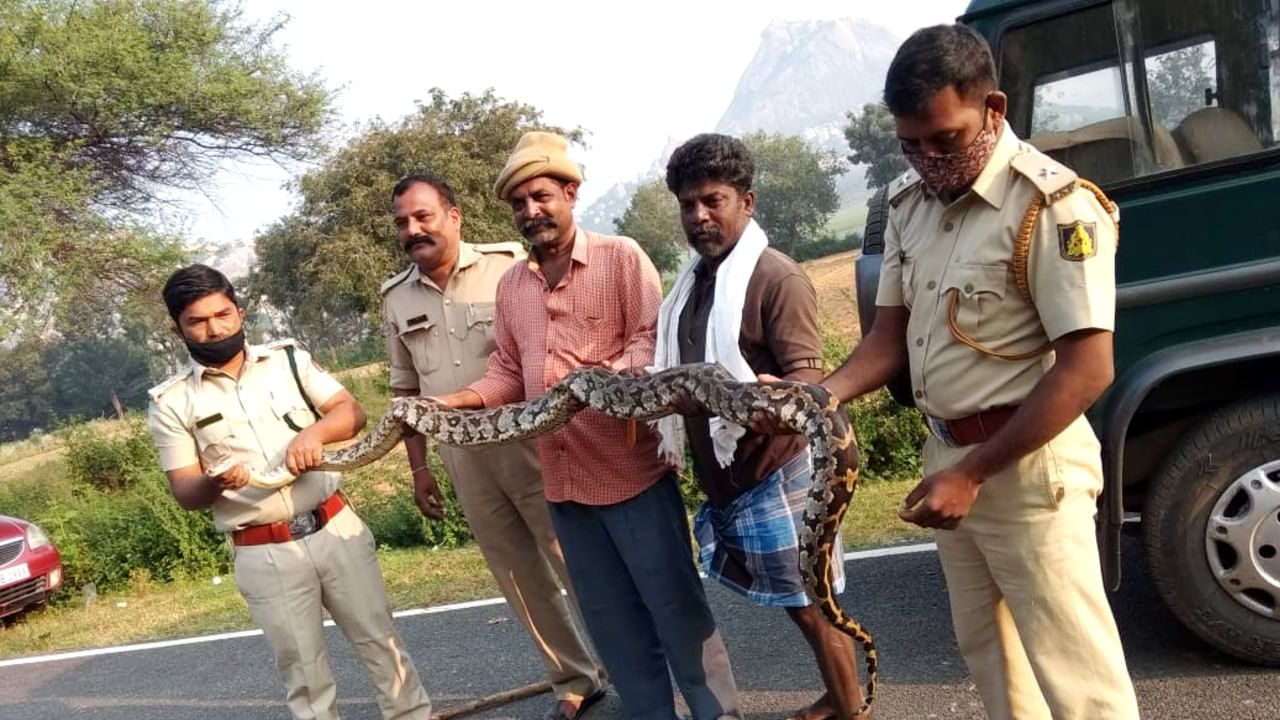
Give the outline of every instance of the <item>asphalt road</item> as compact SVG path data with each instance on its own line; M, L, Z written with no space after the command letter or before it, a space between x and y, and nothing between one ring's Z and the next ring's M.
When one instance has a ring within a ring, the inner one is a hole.
M61 720L69 717L102 720L287 719L280 688L263 638L255 636L168 648L0 668L0 718L7 720ZM985 718L952 639L944 583L935 553L922 553L854 560L847 565L850 584L841 603L876 634L882 659L876 719ZM1207 647L1180 627L1159 601L1141 565L1140 549L1134 537L1126 545L1126 582L1113 600L1144 717L1249 720L1280 718L1280 671L1244 665ZM502 604L400 619L398 623L438 710L481 695L539 680L539 668L529 641ZM756 608L712 583L708 591L727 640L748 718L778 718L816 698L820 685L812 659L800 637L780 611ZM342 714L348 720L376 720L380 717L364 672L339 632L330 630L332 661L337 673ZM551 701L544 696L473 716L492 718L540 718ZM587 714L591 720L621 718L613 695Z

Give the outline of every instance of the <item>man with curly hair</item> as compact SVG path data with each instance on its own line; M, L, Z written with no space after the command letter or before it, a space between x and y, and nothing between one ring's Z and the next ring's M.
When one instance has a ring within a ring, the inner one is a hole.
M818 327L816 293L806 274L790 257L768 246L768 238L755 220L754 161L742 141L719 133L693 137L674 152L667 167L666 186L678 198L682 227L696 255L684 266L659 313L655 371L687 363L718 362L739 380L753 382L761 373L814 384L822 379L822 342ZM698 483L707 496L694 521L705 573L760 605L784 608L813 650L827 693L793 717L809 720L855 717L862 703L853 641L829 622L806 595L800 573L798 533L812 479L812 461L805 437L794 434L767 435L701 414L694 405L659 421L662 454L672 464L682 464L687 441ZM838 538L833 565L837 590L845 583Z

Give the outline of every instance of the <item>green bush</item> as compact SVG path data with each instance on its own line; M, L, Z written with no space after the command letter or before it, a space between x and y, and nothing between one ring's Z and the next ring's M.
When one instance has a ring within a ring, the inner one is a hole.
M140 570L156 580L166 581L182 577L198 577L227 571L230 557L224 536L215 531L208 511L186 512L173 500L164 476L158 471L143 475L131 489L125 492L109 493L86 487L74 505L57 504L36 520L50 535L62 556L67 586L76 589L91 581L101 590L125 587Z
M132 486L144 475L159 470L155 451L146 427L146 420L139 415L129 415L123 434L107 435L87 424L73 425L61 431L67 444L66 471L76 481L104 491L118 491Z
M846 410L854 427L860 453L860 476L865 481L919 476L922 466L921 452L928 431L918 410L899 406L886 389L881 389L845 405ZM827 373L834 371L851 354L854 344L850 339L828 333L824 338L824 368Z
M861 248L862 242L862 236L858 233L854 232L842 238L828 236L799 245L792 251L791 255L796 262L803 262Z
M67 596L91 581L102 590L126 587L132 577L147 576L158 581L226 572L230 556L223 536L214 530L210 511L183 511L172 497L165 477L160 469L142 418L131 418L122 434L106 436L83 427L67 430L67 453L62 463L48 463L26 477L9 480L0 487L0 510L38 523L49 534L63 559Z
M860 450L861 478L868 481L920 476L922 465L921 451L928 432L918 410L899 406L887 390L882 389L846 405L849 416L855 427L855 436Z
M433 521L422 516L412 497L412 484L407 465L395 465L389 470L359 472L348 475L344 480L344 488L356 511L369 527L380 547L436 546L450 548L460 547L472 541L473 536L440 458L433 448L429 454L429 463L445 497L445 518L441 521Z

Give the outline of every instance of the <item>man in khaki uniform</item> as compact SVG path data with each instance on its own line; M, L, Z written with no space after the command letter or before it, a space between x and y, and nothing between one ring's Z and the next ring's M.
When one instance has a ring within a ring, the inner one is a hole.
M188 511L211 506L216 529L231 535L237 586L273 650L291 714L298 720L337 720L336 689L328 659L323 621L326 608L367 668L386 720L428 720L432 706L394 625L372 534L340 494L341 476L335 473L307 471L321 463L324 444L352 438L365 424L365 414L355 399L289 339L263 346L245 345L242 310L237 304L233 287L221 273L200 264L176 270L163 289L166 306L193 359L187 368L150 391L149 428L176 500ZM269 484L282 467L297 478L280 488L249 484L253 473Z
M482 377L494 345L494 313L497 284L506 270L526 256L519 242L472 245L461 241L462 216L451 188L442 178L415 174L400 181L393 190L393 209L400 242L413 263L383 285L384 327L390 360L390 384L396 396L443 395L457 390ZM478 544L507 602L531 635L546 666L558 700L547 717L570 720L604 695L604 676L573 619L572 600L565 597L555 579L571 590L563 556L549 517L536 451L530 442L482 448L439 446L439 452ZM425 439L418 434L406 439L416 501L424 514L437 520L443 518L443 498L427 464Z
M923 452L926 477L907 497L900 515L907 521L937 529L937 545L947 580L957 642L991 718L1094 720L1137 718L1138 709L1115 623L1103 587L1093 523L1102 480L1099 444L1083 414L1111 382L1118 212L1099 190L1018 138L1004 120L1007 98L996 90L994 62L982 37L961 25L921 29L903 44L889 68L885 96L912 171L892 183L875 323L853 355L824 384L844 401L879 387L908 362L915 396L932 432Z

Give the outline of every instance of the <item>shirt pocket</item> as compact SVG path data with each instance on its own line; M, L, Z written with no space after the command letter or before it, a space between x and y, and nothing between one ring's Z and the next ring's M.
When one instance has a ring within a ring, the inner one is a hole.
M495 322L496 318L496 303L490 302L467 303L465 315L465 336L463 340L463 347L467 357L486 359L496 348Z
M223 417L207 424L202 427L197 424L193 431L202 467L206 469L212 468L229 459L235 457L234 443L235 439L235 434L228 418Z
M942 281L942 287L948 314L959 331L969 338L983 344L998 341L1002 331L999 324L1002 303L1006 295L1009 278L1008 266L1004 264L977 264L955 263L947 268Z
M443 350L439 327L434 322L426 321L411 325L402 320L398 322L398 337L412 358L416 370L421 374L431 373L439 368L442 362Z
M278 421L282 422L292 430L297 432L314 423L316 419L294 387L292 392L284 390L270 390L270 407L273 417Z

